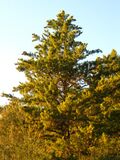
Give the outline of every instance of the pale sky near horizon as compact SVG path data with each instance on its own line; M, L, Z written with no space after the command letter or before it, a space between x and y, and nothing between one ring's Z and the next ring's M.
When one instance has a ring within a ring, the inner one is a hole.
M76 18L78 25L82 27L83 34L81 36L81 41L88 43L88 49L95 49L99 48L106 54L110 53L113 48L120 54L120 0L77 0L72 1L72 0L29 0L0 0L0 94L3 92L10 92L13 86L15 86L24 79L22 74L15 70L15 64L23 51L33 51L34 45L32 42L32 33L42 34L44 26L46 25L46 20L50 19L55 18L59 11L64 10L68 13L72 15ZM5 99L0 97L0 104L6 103Z

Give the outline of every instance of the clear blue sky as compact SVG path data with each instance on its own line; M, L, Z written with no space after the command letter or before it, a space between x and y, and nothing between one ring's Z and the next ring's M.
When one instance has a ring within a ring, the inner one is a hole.
M12 87L18 84L18 82L23 80L23 75L17 72L14 64L17 60L17 58L21 56L22 51L32 51L34 46L32 42L32 33L42 34L43 28L46 24L46 20L54 18L59 11L64 10L68 13L74 16L77 20L77 24L83 28L83 33L81 37L81 41L88 43L88 49L94 49L98 48L102 49L104 54L108 54L113 48L117 50L118 53L120 53L120 0L0 0L0 93L4 91L9 93L12 89ZM4 100L0 97L0 104L3 104Z

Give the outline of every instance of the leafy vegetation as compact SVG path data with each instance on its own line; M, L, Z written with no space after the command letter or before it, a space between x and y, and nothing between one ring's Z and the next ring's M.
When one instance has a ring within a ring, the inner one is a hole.
M120 57L114 49L108 56L89 61L89 55L101 52L101 50L99 49L89 51L87 48L87 44L78 40L82 32L80 27L75 24L75 19L71 16L63 11L58 14L56 19L49 20L42 36L41 37L33 33L33 41L38 41L38 43L35 47L36 51L35 53L28 53L24 50L22 58L18 59L17 66L17 70L24 73L26 77L26 81L13 88L13 92L18 92L22 95L20 98L10 94L2 94L9 99L9 104L2 109L1 110L2 119L0 121L0 160L15 160L72 160L108 160L112 159L116 160L120 158L119 152L120 144L120 73Z

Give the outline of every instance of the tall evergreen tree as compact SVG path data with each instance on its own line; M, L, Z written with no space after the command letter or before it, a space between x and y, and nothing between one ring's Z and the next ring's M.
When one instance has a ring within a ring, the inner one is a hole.
M101 51L99 49L91 51L87 50L87 44L79 41L79 37L81 34L81 28L75 24L75 19L71 16L63 11L56 16L58 18L47 21L47 25L44 29L44 33L41 37L33 33L33 41L38 41L38 44L35 46L36 52L32 53L23 52L23 58L20 58L16 64L18 71L23 72L26 77L26 81L13 88L13 91L21 93L21 99L11 95L7 95L11 102L9 104L13 106L17 101L18 106L24 109L28 114L32 116L32 123L39 119L40 123L37 123L37 133L40 132L39 138L42 143L43 150L46 151L46 154L38 153L41 154L41 159L80 159L81 154L87 155L91 148L96 144L96 140L105 132L105 134L109 132L111 126L107 125L108 130L104 128L112 119L115 123L113 115L119 112L113 112L114 108L119 108L119 72L120 68L119 63L119 57L113 50L112 54L107 57L99 58L95 61L88 61L88 56ZM114 133L118 128L118 126L114 128ZM111 84L111 88L108 87L107 83ZM112 92L112 96L110 96L112 89L116 91ZM118 103L115 105L116 99ZM102 125L102 130L99 129ZM111 108L111 101L113 105Z
M86 60L87 57L92 54L100 51L99 49L90 51L86 49L87 45L86 43L82 43L78 38L81 34L81 28L74 23L75 19L71 16L63 11L57 15L57 19L53 19L48 21L43 34L40 38L37 34L33 34L33 41L39 41L38 45L35 46L36 52L32 53L23 52L23 58L19 59L17 63L17 68L20 72L24 72L27 79L25 83L20 83L19 86L14 88L14 92L18 91L22 96L19 100L22 106L30 108L28 110L32 108L39 108L40 112L41 121L43 125L43 136L46 141L47 145L54 146L52 142L56 142L56 147L60 148L61 147L64 151L63 157L69 157L71 154L72 137L74 137L76 130L80 130L79 125L84 126L85 124L89 125L87 121L87 117L83 115L83 109L80 105L82 91L88 86L87 80L89 79L88 75L90 71L94 66L94 63ZM57 153L55 147L51 147L51 152L56 156ZM12 101L18 98L9 95ZM61 143L65 143L63 147Z

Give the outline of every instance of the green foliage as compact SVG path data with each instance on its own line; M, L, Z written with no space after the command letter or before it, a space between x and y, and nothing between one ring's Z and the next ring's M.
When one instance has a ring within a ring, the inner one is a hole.
M20 99L10 94L3 94L10 99L10 102L3 113L4 115L0 125L2 126L0 131L2 136L0 140L0 151L2 156L1 159L4 159L4 154L9 159L20 159L61 160L97 159L107 157L110 152L111 156L118 157L118 152L119 144L118 142L120 130L120 123L119 119L120 113L120 58L114 49L111 54L102 58L98 58L94 61L88 61L89 55L100 52L99 49L91 51L87 50L87 44L80 41L78 39L82 32L80 27L75 24L75 19L71 16L63 11L58 14L56 19L49 20L42 36L41 37L33 33L33 41L38 41L38 44L35 46L36 52L32 53L23 52L23 57L17 60L17 70L24 73L26 77L26 82L20 84L16 87L13 88L13 92L18 92L22 95Z

